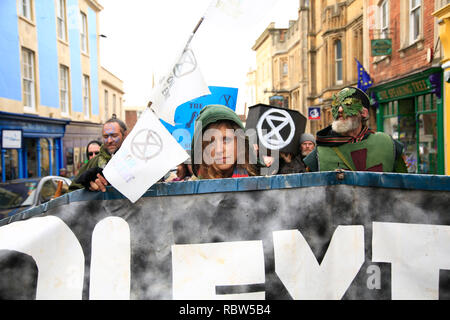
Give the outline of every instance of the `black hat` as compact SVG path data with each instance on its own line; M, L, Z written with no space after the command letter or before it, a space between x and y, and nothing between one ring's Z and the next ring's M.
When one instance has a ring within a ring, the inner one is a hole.
M366 93L360 89L358 88L349 86L341 90L352 89L357 90L352 94L352 98L353 97L360 100L362 104L365 108L369 109L370 105L370 99Z

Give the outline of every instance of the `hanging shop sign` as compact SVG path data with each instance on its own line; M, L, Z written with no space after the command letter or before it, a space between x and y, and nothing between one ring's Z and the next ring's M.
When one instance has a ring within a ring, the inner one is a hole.
M392 39L375 39L371 40L371 55L374 56L380 56L391 55L392 53Z

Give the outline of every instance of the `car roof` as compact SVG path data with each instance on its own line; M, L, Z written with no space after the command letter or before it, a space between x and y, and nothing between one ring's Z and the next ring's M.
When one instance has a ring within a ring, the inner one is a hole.
M51 178L60 179L68 181L70 180L69 178L60 176L56 176L52 175L53 176L48 176L38 177L19 179L9 180L5 182L0 182L0 186L3 185L10 184L14 184L30 182L38 182L43 179L46 178Z

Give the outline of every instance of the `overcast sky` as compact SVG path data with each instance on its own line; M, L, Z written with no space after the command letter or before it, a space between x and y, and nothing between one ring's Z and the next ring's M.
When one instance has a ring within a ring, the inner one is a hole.
M99 17L100 33L107 37L100 39L100 64L124 81L124 106L144 107L148 102L152 87L152 77L154 73L156 82L165 73L180 53L192 31L213 0L99 0L104 8ZM242 24L233 24L215 19L205 20L195 35L191 44L206 82L210 86L239 87L237 112L242 114L244 100L246 75L250 67L255 66L255 54L251 49L258 37L272 21L279 27L286 27L290 20L296 19L299 0L224 0L235 5L241 3L236 14L232 15Z

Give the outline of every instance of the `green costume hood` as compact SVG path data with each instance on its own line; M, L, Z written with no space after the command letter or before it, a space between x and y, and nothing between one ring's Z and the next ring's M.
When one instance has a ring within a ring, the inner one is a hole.
M352 87L346 87L337 93L333 95L332 108L332 114L334 119L337 119L338 115L338 110L341 105L344 110L344 114L347 116L354 116L360 113L364 107L368 109L370 108L370 100L366 93L358 88Z
M197 172L199 164L195 163L195 156L201 157L202 148L202 144L201 143L202 139L203 129L212 123L219 121L227 120L236 123L242 130L246 130L244 126L238 115L231 109L223 105L208 105L203 108L200 112L198 117L195 122L194 132L191 144L191 160L193 172L197 177Z

